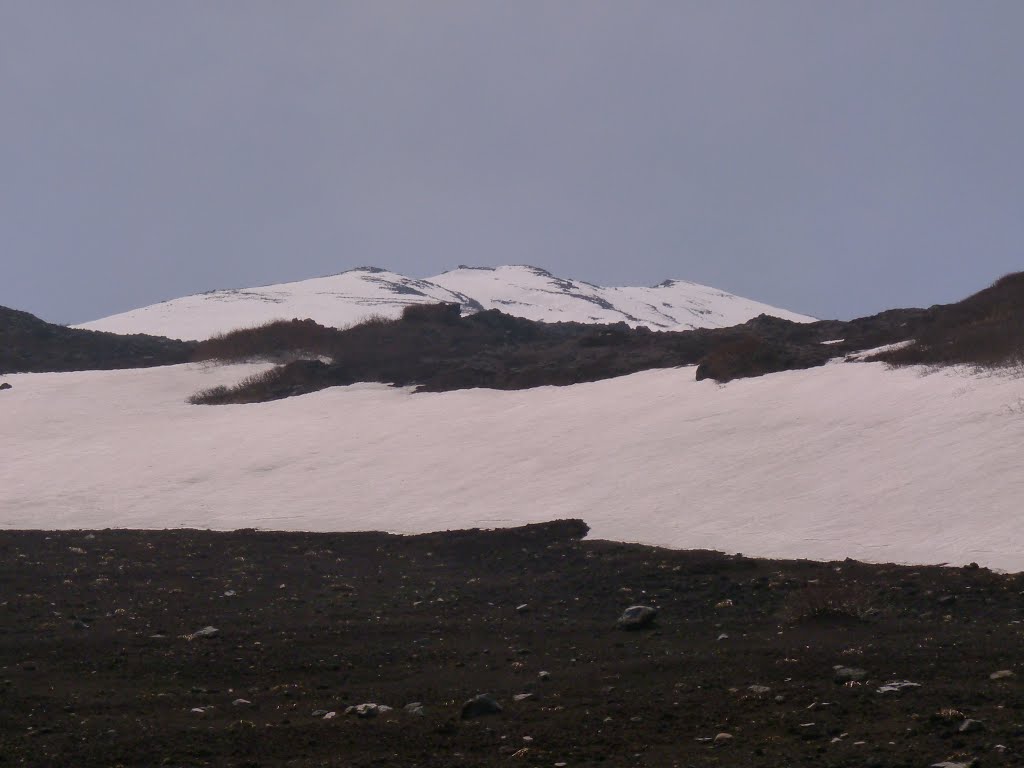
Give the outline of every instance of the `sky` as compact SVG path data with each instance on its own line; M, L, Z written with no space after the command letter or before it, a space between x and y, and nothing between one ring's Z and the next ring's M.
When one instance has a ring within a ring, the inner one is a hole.
M667 278L687 279L817 317L848 318L891 308L954 301L1024 266L1024 4L1016 0L888 0L733 2L562 0L315 1L0 0L0 303L70 324L201 291L303 279L370 264L420 278L456 267L523 263L603 285L649 285Z

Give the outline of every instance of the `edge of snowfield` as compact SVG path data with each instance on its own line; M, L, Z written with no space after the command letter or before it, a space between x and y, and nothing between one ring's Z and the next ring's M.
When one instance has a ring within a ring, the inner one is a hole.
M339 387L271 403L235 406L190 406L184 399L199 388L235 381L258 366L176 366L156 369L8 376L14 388L0 395L0 529L65 529L116 527L422 532L473 527L500 527L572 517L585 519L596 538L777 557L829 560L847 557L876 562L978 564L1013 571L1024 571L1024 527L1021 523L1024 377L973 375L961 369L888 369L879 363L838 364L729 383L695 382L693 368L658 370L587 384L509 392L478 389L426 395L374 384Z

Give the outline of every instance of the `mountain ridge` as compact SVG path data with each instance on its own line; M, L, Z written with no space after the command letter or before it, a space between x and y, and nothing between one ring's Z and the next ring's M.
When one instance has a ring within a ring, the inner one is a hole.
M74 327L120 333L144 333L180 339L204 339L218 334L279 319L309 318L327 326L345 327L378 315L396 319L409 304L446 302L459 304L464 315L493 308L526 319L548 322L620 323L660 330L686 330L734 326L762 314L808 323L815 319L690 281L671 279L649 287L634 286L604 287L585 281L559 277L545 269L528 265L479 267L461 266L429 278L413 278L379 267L363 266L326 276L246 288L219 289L165 301L80 324Z

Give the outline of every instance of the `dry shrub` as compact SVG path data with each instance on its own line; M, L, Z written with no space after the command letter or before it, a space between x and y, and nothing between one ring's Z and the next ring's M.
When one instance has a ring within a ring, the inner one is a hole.
M772 340L751 334L742 334L718 343L701 359L696 372L696 380L711 379L723 383L739 378L754 377L776 372L825 364L830 354L818 345L807 348Z
M913 343L902 348L881 353L870 358L897 366L938 364L943 365L965 364L984 369L1005 369L1024 372L1024 272L1005 275L987 288L955 304L932 307L930 321L919 330Z
M326 383L329 366L318 360L297 360L246 377L232 387L218 386L197 392L187 399L188 403L198 405L236 404L262 402L273 400L317 390L330 385Z
M218 335L200 343L194 355L195 361L214 360L222 362L262 359L281 360L313 355L328 354L338 331L321 325L310 319L302 320L294 319L273 321L256 327L239 329Z
M397 320L378 313L367 316L358 322L345 327L345 331L351 328L377 328L384 327L395 324Z
M880 612L876 605L877 595L860 583L840 583L816 584L812 583L790 593L782 606L782 616L785 620L794 623L824 619L848 619L863 621L876 617Z
M437 303L435 304L410 304L403 309L402 316L402 321L407 322L432 323L457 323L461 317L461 306L457 303Z

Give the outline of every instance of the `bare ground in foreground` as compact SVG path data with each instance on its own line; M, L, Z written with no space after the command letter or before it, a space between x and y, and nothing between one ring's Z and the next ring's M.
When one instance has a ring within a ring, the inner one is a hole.
M0 532L0 766L907 766L928 766L945 760L988 766L1021 765L1024 760L1024 577L979 569L778 561L581 540L582 524L568 522L493 532L467 531L416 536L193 531ZM660 608L654 627L629 633L614 626L624 607L640 603ZM504 709L500 714L462 720L462 702L479 693L490 693ZM369 701L394 710L366 719L344 709ZM213 638L187 637L208 625L218 629ZM918 684L880 694L883 685L901 681ZM403 710L411 702L422 702L421 715Z

